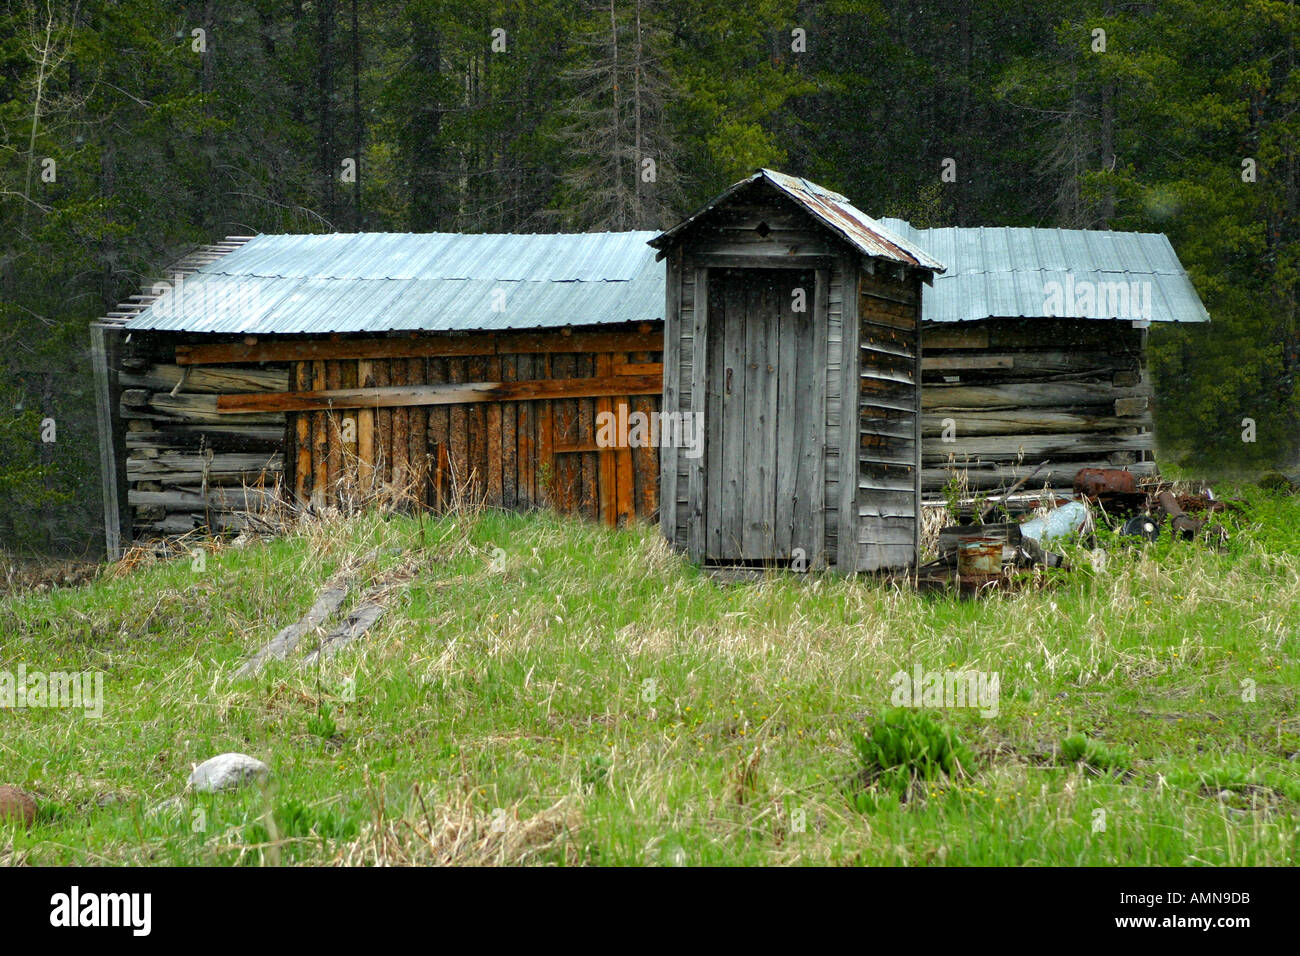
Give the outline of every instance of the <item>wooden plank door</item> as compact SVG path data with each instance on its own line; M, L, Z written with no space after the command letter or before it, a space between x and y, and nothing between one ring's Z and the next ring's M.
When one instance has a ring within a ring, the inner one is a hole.
M725 562L787 561L800 549L811 558L821 539L809 526L810 503L821 490L821 456L804 453L817 444L824 398L817 394L813 327L815 279L812 271L784 269L710 269L708 285L708 406L705 410L706 448L706 546L708 559Z

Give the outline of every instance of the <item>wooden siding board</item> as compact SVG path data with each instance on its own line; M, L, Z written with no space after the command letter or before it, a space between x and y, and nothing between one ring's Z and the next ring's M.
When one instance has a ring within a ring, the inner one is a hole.
M776 514L774 520L775 545L778 554L791 555L796 544L796 511L794 503L799 494L798 475L802 452L803 429L797 417L799 407L800 375L808 366L800 361L800 352L808 340L808 323L800 319L810 315L816 303L807 301L816 297L815 282L813 287L806 289L806 312L798 313L791 310L783 312L775 345L778 371L776 404L774 422L777 450L775 484Z
M468 491L468 484L472 465L469 454L468 421L468 405L452 405L449 411L449 453L448 458L451 475L451 483L450 488L453 500L459 502L462 495ZM447 375L449 384L463 383L467 380L469 373L466 358L447 358Z
M426 443L430 460L430 504L438 511L444 510L449 504L449 479L448 450L450 409L446 406L435 406L428 409L426 436ZM427 381L433 385L447 384L447 362L445 358L434 357L427 360Z
M357 414L357 444L359 492L366 497L373 493L374 481L375 441L374 429L376 413L374 409L358 409ZM371 360L363 359L357 361L357 386L365 388L374 386L373 364Z
M520 441L518 418L520 403L500 403L501 495L501 507L508 509L518 508L518 452ZM502 381L517 381L517 356L505 355L499 358L500 365L499 372Z
M694 276L695 289L702 290L695 298L693 313L693 335L691 375L691 408L701 409L706 408L708 327L707 270L696 268ZM687 460L688 476L687 550L691 560L699 564L704 561L706 544L705 523L706 496L704 467L707 455L694 460Z
M484 426L484 439L485 495L489 506L499 508L504 506L504 467L502 402L485 403L483 408ZM499 381L504 379L501 368L501 357L489 356L482 359L484 380Z
M825 527L825 474L824 423L826 419L826 398L827 366L824 360L827 350L827 313L829 302L830 271L826 269L817 269L814 280L813 315L810 353L805 361L801 350L800 366L811 365L811 389L798 397L809 403L806 413L802 415L805 431L801 444L799 479L800 496L795 509L796 525L811 536L805 546L810 567L819 568L826 564Z
M679 411L681 314L683 292L679 250L675 249L666 259L666 279L663 354L664 374L661 407L665 413ZM660 479L659 500L659 516L661 532L668 542L679 544L676 509L678 490L678 469L680 452L675 443L666 443L659 448Z
M408 461L415 500L421 503L427 502L428 492L428 413L426 407L412 406L408 412ZM422 357L407 359L407 385L427 385L427 360Z
M317 509L323 508L327 504L328 486L328 453L329 447L328 412L321 411L313 414L312 421L313 463L313 474L311 500ZM326 361L313 361L312 366L312 387L319 390L326 387Z
M857 407L860 364L857 281L858 273L856 257L846 257L841 263L841 279L839 285L842 296L842 352L843 360L841 393L842 397L839 443L840 483L838 509L837 569L843 573L855 572L858 566L857 531L859 517L857 508L859 467L857 455L849 452L858 448L860 423Z

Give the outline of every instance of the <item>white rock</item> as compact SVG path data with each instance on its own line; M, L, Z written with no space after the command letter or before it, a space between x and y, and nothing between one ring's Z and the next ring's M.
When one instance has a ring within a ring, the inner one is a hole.
M190 787L199 792L216 792L238 788L248 783L266 779L270 774L270 768L261 761L241 753L225 753L209 759L196 767L191 774L188 781Z

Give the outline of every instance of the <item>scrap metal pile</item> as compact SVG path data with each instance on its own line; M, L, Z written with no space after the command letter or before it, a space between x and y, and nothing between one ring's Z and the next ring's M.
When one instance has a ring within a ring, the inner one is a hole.
M955 588L962 595L976 595L992 590L1044 584L1044 577L1033 570L1043 567L1069 569L1068 559L1054 548L1073 538L1096 547L1096 530L1100 525L1136 542L1172 537L1221 545L1227 542L1227 531L1213 519L1218 514L1241 511L1235 503L1217 499L1209 487L1198 493L1176 493L1172 483L1158 479L1139 480L1134 473L1117 469L1085 468L1076 473L1070 495L1047 492L1013 498L1022 481L995 502L973 502L957 514L968 521L940 529L938 539L938 557L919 568L914 582L923 590ZM1005 521L990 523L987 519L1000 510Z

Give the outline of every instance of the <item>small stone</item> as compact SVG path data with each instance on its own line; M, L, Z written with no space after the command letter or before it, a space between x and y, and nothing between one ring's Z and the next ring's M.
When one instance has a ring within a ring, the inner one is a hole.
M251 782L265 780L270 774L270 768L264 763L250 756L238 753L225 753L209 759L196 767L187 781L193 789L200 792L217 792L235 789Z
M1222 801L1227 801L1232 799L1234 795L1232 791L1225 789L1218 792L1218 798Z
M14 786L6 785L0 787L0 825L10 822L20 822L24 828L28 828L35 822L37 814L37 804L35 798L30 794Z

